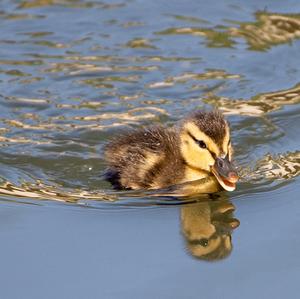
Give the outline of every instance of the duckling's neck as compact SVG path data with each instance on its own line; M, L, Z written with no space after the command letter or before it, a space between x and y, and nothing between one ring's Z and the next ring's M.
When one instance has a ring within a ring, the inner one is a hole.
M197 180L202 179L209 176L209 173L206 171L202 170L198 168L195 168L189 165L185 165L185 170L184 177L182 181L182 182L193 181Z
M194 168L188 165L186 165L184 178L182 179L182 183L195 182L193 181L203 180L201 181L202 183L195 189L199 188L206 192L216 192L220 190L220 186L218 182L213 175L206 171L200 169ZM197 192L201 192L198 189Z

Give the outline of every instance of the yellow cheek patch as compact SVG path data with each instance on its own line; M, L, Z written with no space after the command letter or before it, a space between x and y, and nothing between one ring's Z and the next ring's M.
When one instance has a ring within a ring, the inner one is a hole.
M215 162L213 158L207 149L201 149L189 135L186 132L181 135L181 151L182 155L186 162L189 166L194 168L198 171L201 170L210 171L210 168Z

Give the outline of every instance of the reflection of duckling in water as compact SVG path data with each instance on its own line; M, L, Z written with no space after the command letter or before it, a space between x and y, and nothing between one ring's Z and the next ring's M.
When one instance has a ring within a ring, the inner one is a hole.
M228 201L209 201L207 202L201 202L194 204L186 205L181 208L181 221L182 233L186 240L187 248L191 255L197 258L210 261L219 260L225 258L231 253L232 249L231 234L233 229L237 228L239 225L239 220L232 218L235 207Z
M115 188L136 189L157 189L193 181L200 181L183 190L184 195L215 192L224 189L231 192L235 189L238 176L231 162L232 154L229 126L219 111L209 112L196 111L183 120L178 127L168 128L158 126L132 131L116 138L105 147L105 159L108 165L108 169L106 173L106 179L110 181Z

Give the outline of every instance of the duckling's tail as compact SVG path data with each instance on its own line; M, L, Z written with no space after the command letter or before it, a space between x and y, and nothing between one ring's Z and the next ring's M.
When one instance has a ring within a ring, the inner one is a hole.
M124 189L121 184L120 181L120 173L117 171L110 168L110 169L105 170L105 171L102 175L103 179L108 180L106 181L110 182L114 189L119 190L120 190Z

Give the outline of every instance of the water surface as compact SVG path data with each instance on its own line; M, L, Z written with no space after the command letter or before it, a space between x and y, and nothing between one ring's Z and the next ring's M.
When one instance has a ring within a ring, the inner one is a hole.
M205 1L117 1L43 0L23 1L5 0L0 2L0 182L1 298L216 298L271 298L294 297L299 290L297 278L300 270L298 233L300 205L298 201L300 161L299 141L300 109L299 53L300 39L300 4L296 1L252 1L248 3L233 0L209 2ZM205 197L191 198L184 203L175 198L163 196L154 198L148 193L114 192L101 176L105 166L101 155L104 144L114 135L125 130L160 123L171 125L193 109L211 109L216 107L223 111L231 124L236 163L240 169L241 181L236 192L217 194L212 200Z

